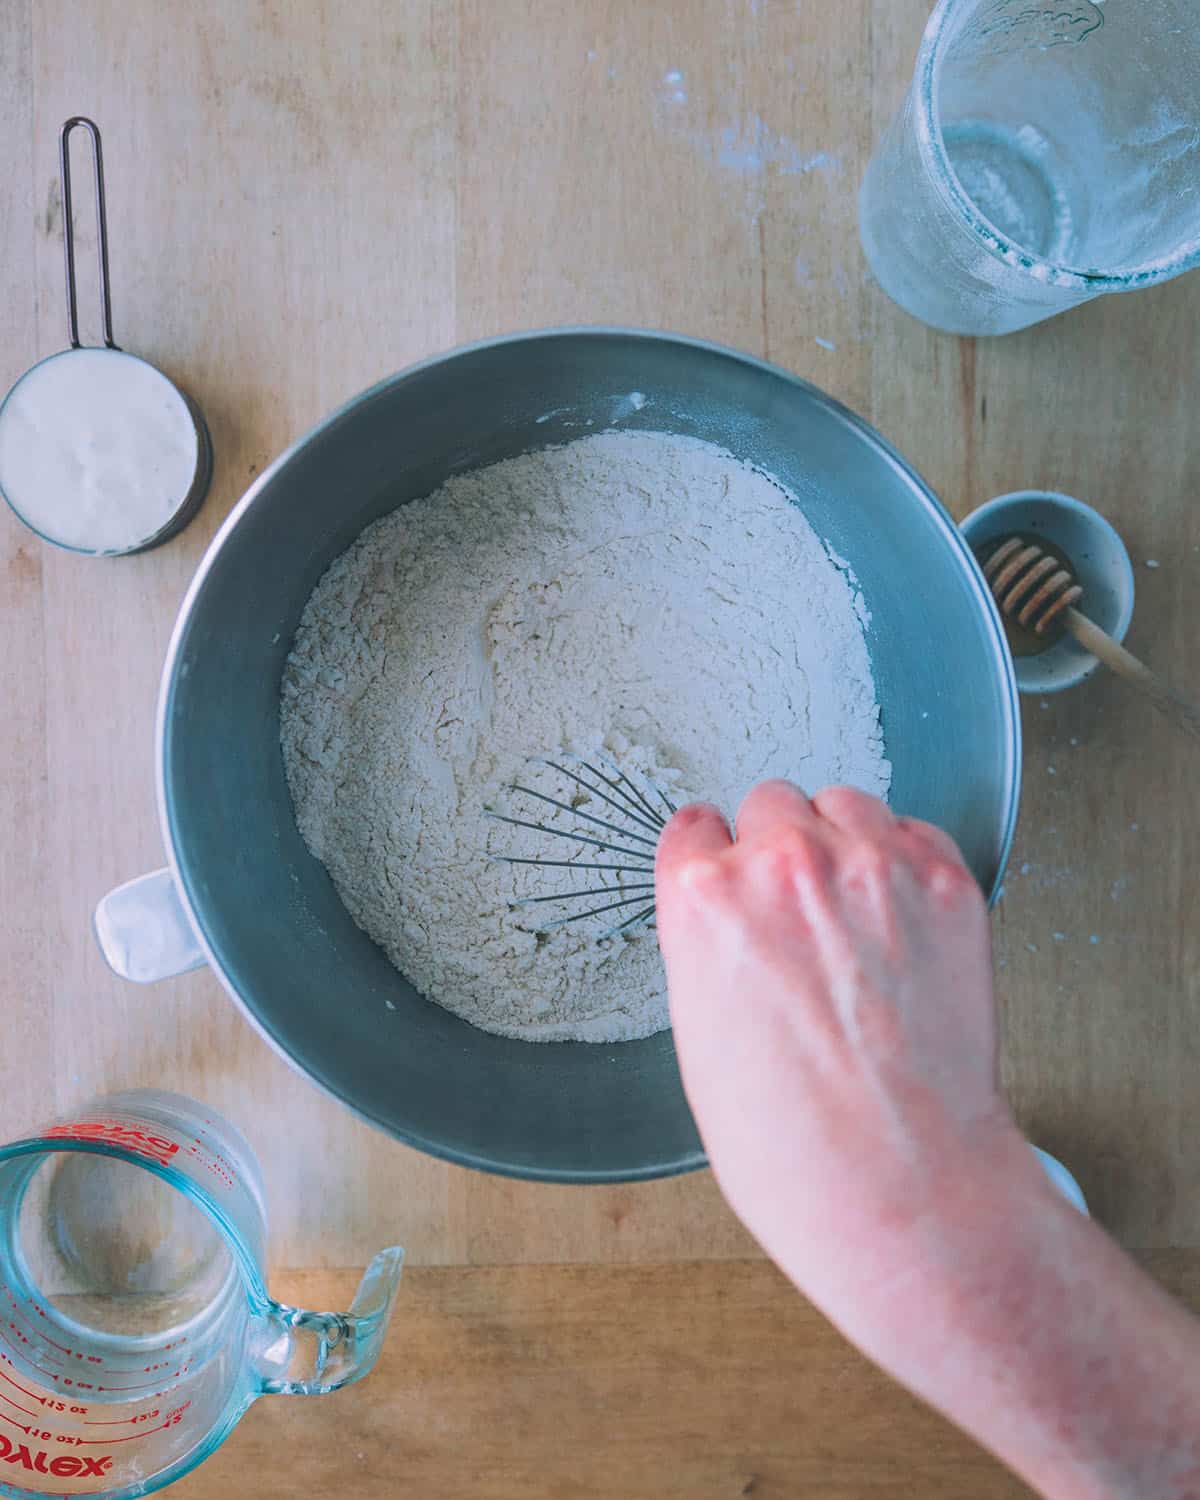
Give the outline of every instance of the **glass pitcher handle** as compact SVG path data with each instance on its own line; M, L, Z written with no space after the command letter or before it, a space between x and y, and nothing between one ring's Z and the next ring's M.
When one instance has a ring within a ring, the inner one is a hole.
M402 1269L404 1250L396 1246L378 1253L367 1269L348 1314L316 1313L272 1302L259 1317L254 1360L262 1394L317 1395L329 1393L364 1378L375 1365L388 1327Z
M207 961L185 912L173 876L166 868L131 881L109 892L97 905L92 922L97 945L110 968L121 977L139 983L149 983L196 969Z

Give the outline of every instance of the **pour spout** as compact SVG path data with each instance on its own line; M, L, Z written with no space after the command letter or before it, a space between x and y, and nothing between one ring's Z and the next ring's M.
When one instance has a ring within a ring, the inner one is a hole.
M388 1327L402 1269L404 1250L394 1247L380 1252L368 1266L348 1314L318 1313L270 1301L257 1322L253 1360L263 1394L323 1395L358 1381L370 1372L378 1357Z

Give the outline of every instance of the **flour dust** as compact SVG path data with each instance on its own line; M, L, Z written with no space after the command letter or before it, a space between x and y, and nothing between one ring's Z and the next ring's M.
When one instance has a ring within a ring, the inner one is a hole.
M728 811L763 777L787 776L810 790L841 782L884 796L891 780L863 628L864 604L787 493L772 479L708 443L664 434L607 432L459 476L369 527L321 578L302 615L282 686L282 749L299 827L353 917L422 994L485 1030L531 1041L615 1041L644 1037L669 1025L664 975L652 928L597 941L612 919L603 917L545 932L554 904L515 907L520 899L570 888L573 872L502 863L490 854L563 853L542 836L491 821L485 807L504 801L507 784L528 779L530 757L595 752L668 790L671 800L711 799Z

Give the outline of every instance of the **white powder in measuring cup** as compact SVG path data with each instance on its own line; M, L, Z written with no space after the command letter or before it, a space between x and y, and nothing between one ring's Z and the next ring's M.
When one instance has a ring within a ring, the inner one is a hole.
M116 349L74 349L39 363L18 382L0 410L0 489L20 516L44 537L61 545L91 552L121 552L148 541L168 524L188 496L196 477L199 457L196 425L185 398L161 372L142 360Z
M664 975L653 930L596 942L611 917L539 934L546 908L510 909L515 899L560 888L571 873L490 862L486 853L549 853L546 838L487 820L484 809L513 778L529 780L528 756L604 748L618 763L655 777L678 800L705 798L732 812L755 781L787 775L811 791L838 781L885 795L890 780L863 626L863 605L792 499L773 480L708 443L663 434L613 431L463 475L369 527L320 580L304 611L282 683L282 748L299 827L354 918L423 994L486 1030L534 1041L612 1041L646 1036L668 1025Z

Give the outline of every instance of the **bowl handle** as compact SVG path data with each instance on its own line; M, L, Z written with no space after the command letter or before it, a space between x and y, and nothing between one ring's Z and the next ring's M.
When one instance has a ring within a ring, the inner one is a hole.
M93 933L105 961L118 976L139 983L149 983L193 970L207 963L169 869L162 869L115 888L100 901L93 916Z

